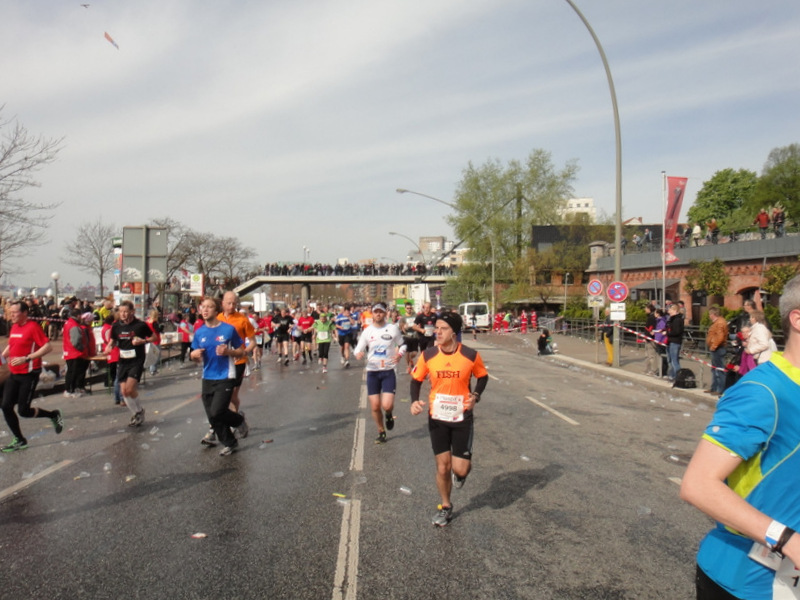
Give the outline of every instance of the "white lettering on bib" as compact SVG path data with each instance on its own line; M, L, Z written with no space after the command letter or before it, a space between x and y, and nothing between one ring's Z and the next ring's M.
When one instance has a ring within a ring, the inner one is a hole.
M136 358L136 350L134 349L130 349L126 350L120 350L120 358L123 359L132 359Z

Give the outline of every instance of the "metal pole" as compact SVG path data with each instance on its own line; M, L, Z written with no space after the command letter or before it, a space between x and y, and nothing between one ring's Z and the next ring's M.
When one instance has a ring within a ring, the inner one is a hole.
M620 124L617 100L613 80L606 56L598 37L587 20L572 0L565 0L580 18L594 40L600 55L607 77L611 98L614 119L616 156L616 194L615 245L614 275L616 281L621 281L621 240L622 226L621 222L622 202L622 160ZM620 335L615 335L613 339L613 367L619 368Z

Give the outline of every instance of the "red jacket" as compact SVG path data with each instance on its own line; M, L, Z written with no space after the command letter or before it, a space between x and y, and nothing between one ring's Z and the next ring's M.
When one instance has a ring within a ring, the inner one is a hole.
M85 328L77 321L73 318L68 319L63 328L63 358L66 360L88 357L89 345L88 337ZM76 329L75 333L72 329Z

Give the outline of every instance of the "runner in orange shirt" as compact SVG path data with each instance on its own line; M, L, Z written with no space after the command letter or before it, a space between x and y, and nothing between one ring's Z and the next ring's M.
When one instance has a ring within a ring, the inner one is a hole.
M428 426L437 469L436 482L442 500L432 521L435 526L444 527L451 521L453 509L450 497L452 487L462 487L471 468L473 428L473 410L487 384L488 374L478 352L461 344L457 338L462 328L462 319L457 313L445 312L436 319L435 334L437 344L427 349L421 354L411 375L411 415L420 414L425 408L425 402L419 399L423 381L429 376L431 385ZM476 384L473 391L470 385L472 376L476 376Z

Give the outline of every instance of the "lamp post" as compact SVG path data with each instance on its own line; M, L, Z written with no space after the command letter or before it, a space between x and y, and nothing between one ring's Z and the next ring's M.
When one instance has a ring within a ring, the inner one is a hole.
M304 245L302 248L303 248L303 257L302 262L303 264L307 264L307 260L310 259L310 248Z
M568 279L571 273L567 272L565 273L564 282L564 312L566 315L567 301L567 291Z
M615 242L614 273L615 281L621 281L621 249L622 227L621 221L622 207L622 169L621 164L622 160L620 122L616 94L612 76L603 47L590 24L572 0L565 0L579 17L591 35L599 53L606 73L611 99L615 132L615 161L616 193ZM614 335L613 340L613 366L619 368L620 335Z
M56 271L55 270L52 274L51 272L51 278L54 282L55 298L55 304L57 307L59 302L58 297L58 282L60 278L60 274Z
M427 264L424 253L418 243L408 236L401 233L389 231L389 235L398 236L408 240L415 246L419 252L422 259L423 264Z
M490 243L491 251L491 315L494 316L496 307L495 298L495 246L493 237L483 222L478 221L479 225L487 232L487 236ZM400 194L409 193L428 198L435 201L457 210L456 206L450 202L426 194L403 188L397 188L396 192Z

